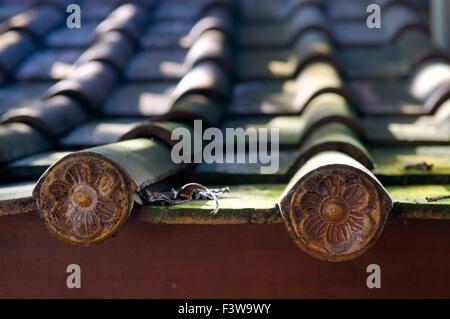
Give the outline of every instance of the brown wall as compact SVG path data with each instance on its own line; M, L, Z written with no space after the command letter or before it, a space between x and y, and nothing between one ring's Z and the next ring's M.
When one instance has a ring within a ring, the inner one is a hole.
M282 225L234 225L212 226L190 225L153 225L131 219L117 237L95 247L85 248L73 247L59 241L49 234L35 214L0 217L0 297L102 297L195 298L199 297L224 298L240 298L371 297L450 297L450 221L412 220L405 225L398 221L392 221L387 224L381 238L372 249L363 256L353 261L339 264L331 264L316 260L304 254L293 244ZM82 271L82 288L69 290L66 286L66 266L72 263L80 264ZM367 276L365 269L371 263L380 264L382 272L382 288L369 290L365 283Z

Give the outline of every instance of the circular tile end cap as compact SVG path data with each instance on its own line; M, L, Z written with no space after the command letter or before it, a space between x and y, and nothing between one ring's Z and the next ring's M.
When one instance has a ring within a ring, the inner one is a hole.
M133 207L133 198L136 187L135 183L123 169L105 156L91 152L79 152L68 155L49 168L39 180L33 191L33 196L36 201L40 217L48 229L59 238L69 243L82 246L97 244L109 238L122 228Z
M291 189L287 191L281 199L279 204L282 216L290 235L298 246L305 252L324 261L337 262L346 261L358 257L368 250L380 236L388 214L392 207L392 200L382 186L368 174L357 168L340 164L322 166L301 177Z

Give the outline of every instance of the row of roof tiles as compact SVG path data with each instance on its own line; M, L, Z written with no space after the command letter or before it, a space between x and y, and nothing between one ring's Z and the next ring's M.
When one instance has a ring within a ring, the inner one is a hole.
M180 63L167 59L167 52L162 52L159 59L152 54L161 54L158 50L144 50L131 59L133 46L138 40L138 35L144 28L144 20L135 5L126 5L121 7L100 24L95 33L105 35L81 55L74 65L76 69L66 78L45 91L46 84L37 83L36 91L44 90L44 96L50 97L32 105L10 111L2 116L5 122L27 121L47 137L52 138L60 136L76 125L85 122L87 114L103 104L100 114L104 116L127 116L132 118L119 120L126 126L137 121L136 117L158 116L167 113L180 97L193 90L208 90L208 94L213 94L224 100L232 100L226 114L256 115L261 114L298 114L317 95L327 92L335 92L345 97L347 102L356 106L356 111L362 114L434 114L448 96L448 65L445 60L431 59L419 65L418 70L407 79L393 79L388 82L377 80L353 80L348 83L341 74L340 59L318 52L309 52L298 65L297 76L286 81L245 81L237 84L231 89L230 76L222 74L224 68L229 73L242 68L232 68L232 55L230 43L224 36L230 33L233 25L223 8L212 8L195 26L190 33L198 38L187 53L183 51L184 60ZM306 15L314 21L302 19L311 30L301 35L299 48L305 50L328 43L327 34L314 27L318 20L311 14ZM323 3L301 2L295 12L314 12L323 17ZM175 82L163 83L156 81L166 79L160 74L153 77L152 72L163 70L165 65L167 69L177 69L178 76L169 78ZM415 12L406 4L389 2L389 9L403 10L411 15ZM424 33L417 31L413 22L407 35L419 36L423 41L430 42ZM10 103L4 103L5 107L17 106L13 88L8 88L7 98L12 98ZM256 58L255 70L263 70L268 61L260 61ZM120 78L129 83L120 86L112 95L112 89ZM47 117L45 109L55 110L53 117ZM293 56L298 60L303 56L294 50ZM200 61L215 61L196 66ZM323 62L307 61L323 58ZM42 11L40 5L34 13ZM393 94L383 94L389 89ZM176 86L176 79L183 78ZM17 90L23 90L19 82ZM95 127L95 123L89 123L89 127ZM42 17L43 13L32 16ZM132 83L137 80L145 83ZM254 50L258 55L261 50ZM250 55L249 60L255 61ZM222 68L216 68L218 63ZM126 70L122 71L128 63Z
M231 101L226 114L254 115L263 114L299 114L309 104L327 105L331 102L321 102L322 98L312 103L315 97L327 92L333 92L346 98L335 103L347 111L342 112L337 105L331 116L349 117L385 114L401 115L406 114L435 114L421 121L433 125L445 124L447 111L435 113L449 95L448 81L450 76L446 55L440 52L428 52L429 56L408 79L398 78L387 81L373 80L347 80L343 78L339 59L309 49L328 43L328 48L332 47L325 32L314 27L318 20L314 18L300 39L300 50L309 51L305 56L294 50L292 55L298 60L303 58L295 78L281 81L249 81L237 82L231 90L231 79L240 80L233 73L237 68L232 67L231 41L227 40L234 25L231 20L230 7L210 6L203 16L185 36L190 37L192 45L188 52L183 51L184 61L177 64L173 61L160 60L151 54L161 54L159 50L144 50L132 58L132 52L146 23L137 4L121 6L104 20L95 31L98 39L74 64L74 69L65 79L46 89L46 84L37 83L37 91L44 89L44 99L20 108L15 108L2 116L5 123L24 122L32 126L24 136L33 136L39 140L41 133L53 143L72 128L87 121L93 115L123 117L117 120L98 120L84 124L56 142L64 147L77 147L112 142L122 134L108 134L108 124L123 133L143 121L138 117L159 116L184 107L184 103L177 103L180 97L194 93L203 92L217 99L216 103ZM164 77L152 76L152 71L164 69L164 65L179 67L178 77L172 78L173 82L157 82ZM323 3L301 2L295 12L314 12L323 17ZM408 36L418 37L431 47L427 36L412 23L409 31L403 31ZM406 4L389 2L389 8L404 11L411 15L415 12ZM13 88L5 88L12 103L4 103L8 108L12 104L17 106ZM402 134L401 129L399 136L391 136L391 140L421 140ZM446 142L446 127L442 130L434 141ZM332 118L317 107L309 107L322 118ZM217 123L223 111L212 112L213 120L208 122ZM263 70L266 63L256 60L255 70ZM120 78L127 82L112 93ZM49 149L50 143L32 143L43 146L41 150ZM149 78L129 78L133 72ZM106 134L102 140L100 127L105 127ZM245 119L241 124L251 125L252 120ZM10 160L24 155L19 152L17 156L5 158ZM22 83L17 83L17 90L23 90ZM360 135L367 136L363 129L359 129ZM311 117L307 113L299 121ZM337 97L330 95L329 99L336 101ZM32 148L27 150L31 154L37 150ZM98 132L93 138L89 139L93 132ZM159 57L167 57L164 51ZM165 115L162 119L174 119ZM9 124L18 131L17 125ZM369 116L368 123L374 122ZM253 50L258 55L261 50ZM393 94L385 94L388 89ZM308 19L315 16L308 14ZM176 78L181 79L177 85ZM200 7L205 8L205 2Z
M309 187L305 173L312 172L320 180L325 172L316 163L321 162L354 167L354 172L340 171L339 176L359 172L361 178L376 191L381 201L373 213L377 226L370 238L378 236L389 210L389 196L371 171L377 164L368 147L375 145L447 145L450 139L449 116L450 72L447 53L436 50L431 43L427 26L418 14L417 6L408 1L377 1L383 7L383 29L367 30L364 19L366 12L350 0L338 2L289 0L273 9L274 1L254 2L247 0L242 2L220 1L175 2L122 4L79 36L61 36L58 50L48 42L64 17L41 24L33 21L45 20L45 10L55 10L56 6L40 5L24 13L33 17L24 24L13 25L14 18L4 20L2 36L15 33L20 38L0 48L0 63L3 67L5 81L16 81L4 87L2 123L0 127L0 151L6 179L36 179L52 163L57 163L41 177L33 193L42 218L51 230L66 241L85 244L103 241L123 225L132 207L132 194L167 177L180 174L186 167L169 163L170 132L180 126L190 129L193 119L202 119L207 126L238 127L275 127L281 129L280 142L283 148L296 150L281 153L282 168L276 174L292 177L298 187ZM102 225L83 220L68 228L52 219L49 197L54 180L65 174L75 183L89 175L105 170L124 179L121 185L100 180L100 187L112 187L112 192L122 199L116 222ZM202 164L196 171L197 176L215 177L222 173L240 176L243 166ZM361 240L340 257L333 255L337 260L353 258L371 246ZM118 141L122 142L90 149L88 154L64 152ZM71 67L56 76L53 67L64 60ZM287 226L295 240L299 236L290 221ZM87 49L75 48L84 36L84 46L94 41ZM322 251L315 256L326 259L331 257ZM332 254L339 253L333 245ZM338 150L341 154L325 153ZM39 61L47 62L36 68ZM17 49L23 54L14 56Z

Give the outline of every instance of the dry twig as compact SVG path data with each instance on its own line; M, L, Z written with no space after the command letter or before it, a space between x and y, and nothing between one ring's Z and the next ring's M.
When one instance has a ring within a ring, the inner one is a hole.
M215 207L211 213L216 214L219 210L219 196L225 192L229 192L230 191L229 187L210 189L203 185L196 183L188 183L181 187L179 192L172 188L171 191L165 192L157 192L146 189L142 190L135 198L136 203L140 205L165 206L177 205L187 201L196 200L215 200Z

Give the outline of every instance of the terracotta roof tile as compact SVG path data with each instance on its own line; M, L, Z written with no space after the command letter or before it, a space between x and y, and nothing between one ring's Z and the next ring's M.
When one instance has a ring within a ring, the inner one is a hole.
M229 96L231 81L229 74L227 74L225 70L215 63L209 61L205 61L198 64L181 79L172 93L172 98L174 102L180 99L180 98L189 94L198 93L208 96L213 96L220 100L227 100Z

